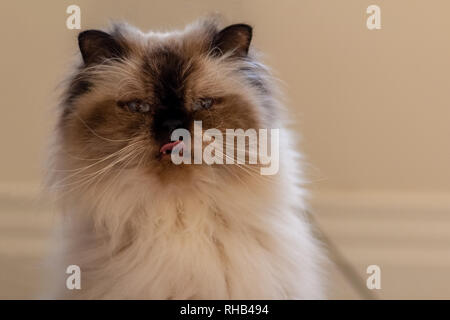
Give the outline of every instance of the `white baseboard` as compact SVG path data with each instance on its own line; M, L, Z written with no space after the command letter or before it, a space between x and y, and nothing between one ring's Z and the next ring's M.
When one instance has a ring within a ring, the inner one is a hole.
M410 192L336 192L330 191L317 194L312 201L313 212L320 227L343 255L357 270L364 279L368 276L365 272L368 265L377 265L381 267L384 280L381 294L382 298L450 298L450 278L447 273L450 268L450 193Z
M376 260L380 263L400 265L417 265L450 266L450 194L429 193L381 192L325 192L313 198L313 206L317 219L324 230L331 238L345 250L361 260Z
M367 277L365 271L368 265L375 264L382 268L382 289L379 294L383 298L450 298L450 278L447 274L450 269L450 194L434 192L408 192L392 191L388 192L336 191L317 192L311 200L312 208L319 226L345 257L357 270L363 278ZM13 257L17 259L42 255L46 250L45 240L50 232L51 218L45 209L33 207L34 200L41 198L39 183L0 184L0 222L2 229L9 231L0 235L0 257ZM345 280L335 280L337 288L333 297L338 298L358 297ZM35 215L36 210L40 212L41 217Z

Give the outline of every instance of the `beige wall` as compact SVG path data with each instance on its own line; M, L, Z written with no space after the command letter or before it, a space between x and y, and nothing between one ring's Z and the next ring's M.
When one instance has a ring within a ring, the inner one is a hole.
M181 26L208 12L220 11L232 22L245 21L255 25L254 43L266 53L266 59L285 83L291 107L304 138L303 145L310 163L309 172L317 190L409 190L450 191L449 101L450 43L448 39L450 2L444 1L313 1L255 1L75 1L82 8L82 28L97 28L105 26L110 18L127 20L143 29L169 29ZM1 183L35 181L40 179L40 168L44 157L46 136L50 127L57 86L76 50L76 31L65 29L66 7L74 1L2 1L0 5L2 50L0 87L2 92L2 112L0 131L2 150L0 177ZM372 3L380 4L382 11L382 31L369 31L365 26L365 8Z
M270 55L271 64L279 71L280 76L286 83L292 106L300 122L300 129L304 136L304 145L310 161L317 171L313 172L313 177L321 188L344 189L369 189L450 190L450 81L450 42L447 37L450 30L450 21L446 16L450 6L448 1L358 1L280 1L280 5L275 7L266 2L257 6L253 3L246 6L256 27L257 41ZM365 7L375 3L381 5L382 31L369 31L365 25Z

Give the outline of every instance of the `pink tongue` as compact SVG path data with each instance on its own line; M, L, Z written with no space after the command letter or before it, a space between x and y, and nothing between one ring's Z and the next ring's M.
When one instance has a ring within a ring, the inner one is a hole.
M177 145L183 141L173 141L175 142L171 142L166 144L161 147L160 152L164 154L167 150L171 150Z

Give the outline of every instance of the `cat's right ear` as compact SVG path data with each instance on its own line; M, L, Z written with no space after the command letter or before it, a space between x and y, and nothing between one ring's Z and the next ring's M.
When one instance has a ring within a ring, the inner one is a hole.
M87 65L98 63L110 58L121 57L124 53L124 49L120 44L114 37L107 33L99 30L88 30L80 33L78 37L78 42L80 50L84 63Z

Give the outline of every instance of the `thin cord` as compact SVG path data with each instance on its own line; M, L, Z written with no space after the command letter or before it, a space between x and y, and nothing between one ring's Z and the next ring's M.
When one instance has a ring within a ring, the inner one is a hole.
M360 297L360 298L370 300L377 300L380 298L373 291L368 289L365 285L366 281L360 275L356 269L345 257L329 237L325 233L319 225L312 214L308 210L307 215L309 220L312 225L314 225L314 230L317 234L318 238L328 247L328 251L331 255L333 261L348 282L356 291Z

